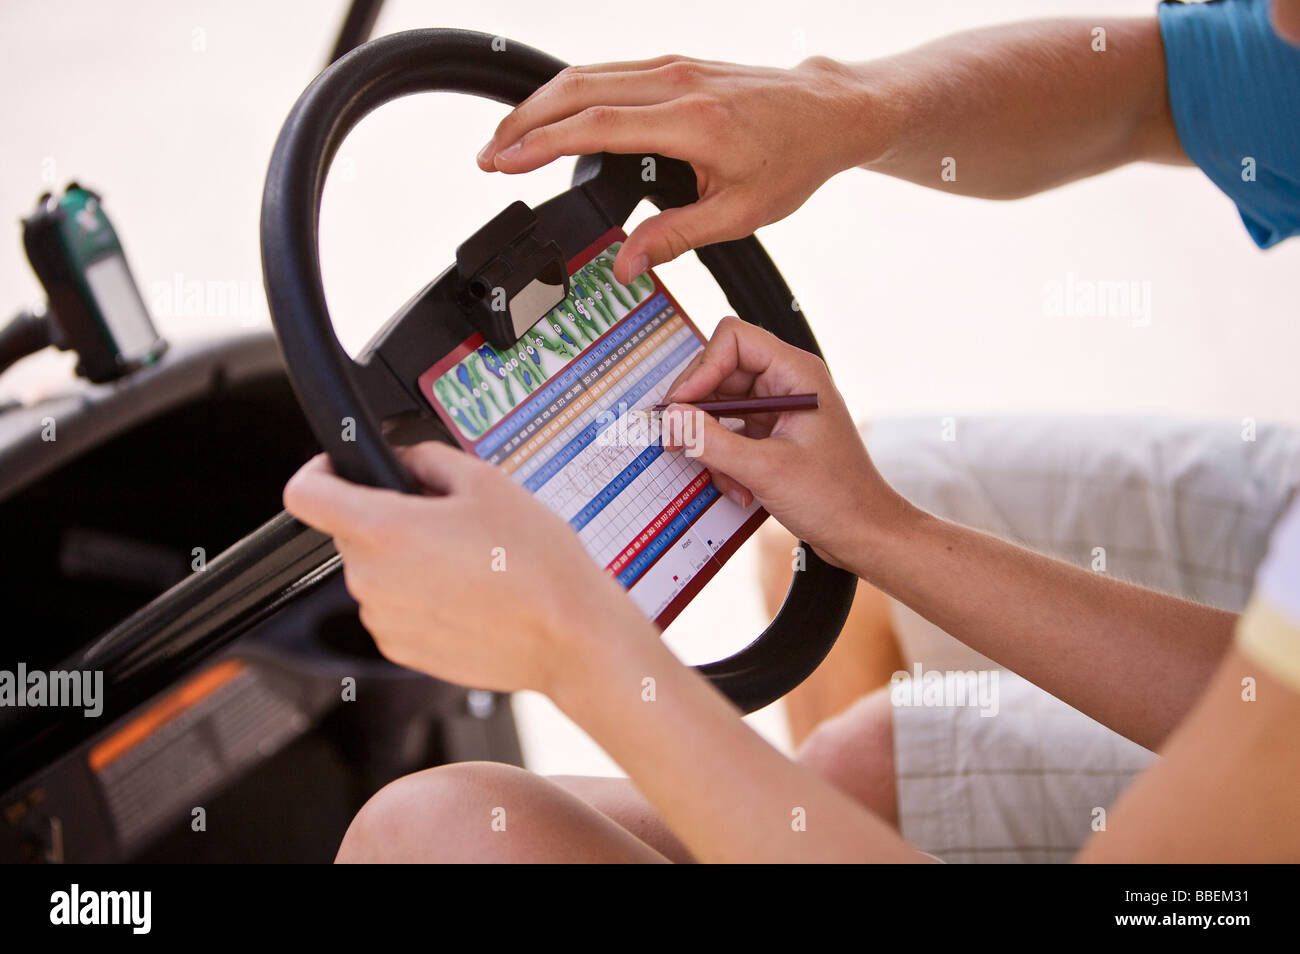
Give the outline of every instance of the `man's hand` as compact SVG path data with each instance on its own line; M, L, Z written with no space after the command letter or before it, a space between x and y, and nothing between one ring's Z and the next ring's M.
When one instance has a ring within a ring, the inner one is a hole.
M332 536L342 557L347 589L360 605L360 618L383 654L395 663L461 684L500 691L524 689L552 692L559 672L583 649L581 639L605 627L653 639L657 636L616 583L593 562L570 527L497 469L445 444L430 442L398 452L414 479L437 496L416 496L356 485L335 476L323 454L309 462L290 480L284 491L285 508L301 520Z
M676 55L650 60L568 67L506 116L477 157L482 170L515 173L532 171L560 157L604 151L627 154L655 152L690 162L696 174L700 200L686 207L664 211L644 222L628 237L614 265L615 275L622 282L701 245L741 238L792 213L830 177L875 156L866 140L874 131L852 72L834 61L817 57L789 70L702 61Z
M661 154L688 161L695 171L700 199L694 204L656 214L632 232L614 263L620 282L704 244L737 239L792 213L831 176L856 166L947 192L996 199L1019 198L1137 160L1187 163L1170 114L1159 24L1151 15L1140 19L1058 20L1010 24L955 35L903 53L855 65L815 56L791 70L696 60L682 56L568 67L507 115L477 157L483 171L529 172L563 156L594 153Z

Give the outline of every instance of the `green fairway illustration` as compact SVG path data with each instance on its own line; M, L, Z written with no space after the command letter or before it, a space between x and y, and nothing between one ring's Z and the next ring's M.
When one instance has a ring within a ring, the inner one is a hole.
M530 328L510 349L501 350L484 343L433 382L433 393L462 435L471 441L479 438L627 315L654 293L654 281L647 272L625 285L615 281L612 264L623 242L616 241L570 275L570 291L565 300Z

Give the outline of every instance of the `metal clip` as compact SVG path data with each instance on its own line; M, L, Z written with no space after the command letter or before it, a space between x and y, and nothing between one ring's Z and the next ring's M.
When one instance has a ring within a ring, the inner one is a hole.
M502 349L510 348L535 324L565 299L569 290L569 277L561 249L555 241L540 242L534 234L537 216L524 202L515 201L457 248L457 270L461 280L459 301L467 316L493 346Z

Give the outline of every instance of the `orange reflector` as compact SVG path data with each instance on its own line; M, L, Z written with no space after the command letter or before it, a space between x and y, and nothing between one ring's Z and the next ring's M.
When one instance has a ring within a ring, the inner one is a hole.
M91 769L98 772L146 739L166 723L205 698L238 676L246 668L243 662L232 659L220 663L201 673L151 706L142 714L92 749L88 759Z

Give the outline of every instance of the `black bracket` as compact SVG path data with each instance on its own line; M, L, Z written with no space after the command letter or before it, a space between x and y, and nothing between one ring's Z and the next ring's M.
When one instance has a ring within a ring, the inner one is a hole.
M538 220L534 211L521 201L515 201L457 248L457 270L461 282L458 299L467 317L492 345L500 349L510 348L537 322L565 299L569 290L569 279L563 254L555 241L541 242L533 232Z

